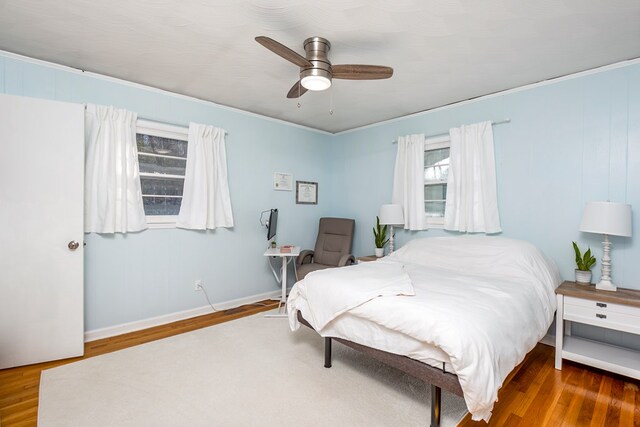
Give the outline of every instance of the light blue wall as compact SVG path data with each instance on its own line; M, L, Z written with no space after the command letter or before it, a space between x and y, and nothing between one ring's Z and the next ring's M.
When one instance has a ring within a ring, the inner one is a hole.
M274 207L279 208L278 241L313 247L319 217L331 213L331 196L327 188L332 174L328 168L330 135L199 102L77 73L7 57L0 56L0 92L79 103L92 103L122 107L137 112L142 118L163 122L186 124L191 121L223 127L229 133L226 140L230 190L236 227L232 229L220 229L213 232L201 232L175 229L163 230L156 229L125 235L86 235L85 272L85 330L91 330L203 306L206 302L202 293L193 291L195 279L202 279L213 303L279 290L262 255L267 244L265 228L259 225L260 211ZM319 182L319 202L317 206L295 204L295 192L272 191L272 172L291 172L295 179Z
M353 252L358 256L373 253L372 227L381 204L390 203L396 147L391 141L402 135L417 133L437 134L456 126L487 120L511 119L511 123L494 126L499 208L504 236L527 240L537 245L558 264L563 278L573 280L574 261L571 240L585 246L590 245L598 260L593 280L600 280L601 236L578 232L583 206L589 201L607 200L630 203L633 208L634 238L613 238L612 262L614 283L622 287L640 289L640 277L635 269L640 259L640 79L640 63L628 66L490 97L339 135L332 141L332 167L339 179L336 183L336 190L345 184L347 192L335 191L335 214L356 218L357 226ZM578 325L578 332L600 339L640 348L640 341L624 334L601 330L585 330ZM400 245L410 239L449 234L441 230L414 232L398 230L395 235Z
M499 208L504 236L528 240L539 246L556 261L565 280L573 278L574 261L571 240L590 246L598 258L602 255L601 236L578 232L578 228L584 206L588 201L607 200L630 203L634 207L633 224L635 232L639 233L640 191L640 64L625 67L495 96L337 135L332 142L332 167L339 179L336 190L345 183L347 191L335 191L336 214L354 217L358 225L353 249L357 255L373 253L372 227L381 204L390 203L396 147L392 142L400 135L415 133L435 134L445 132L451 127L487 120L511 119L510 123L494 126ZM640 280L634 270L640 255L640 236L633 238L613 238L613 273L615 282L625 287L640 289ZM448 234L436 229L422 232L396 231L396 239L401 244L411 238ZM599 264L594 270L594 280L600 276Z

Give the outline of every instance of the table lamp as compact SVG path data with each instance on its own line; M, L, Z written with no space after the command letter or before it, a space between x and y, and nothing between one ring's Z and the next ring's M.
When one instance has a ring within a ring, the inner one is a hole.
M393 225L400 225L404 224L404 219L402 206L397 204L386 204L381 206L379 216L380 224L390 226L389 253L392 253L394 249L394 236Z
M622 203L606 202L589 202L585 208L580 226L580 232L599 233L604 235L602 264L601 267L602 272L600 282L596 284L596 289L611 291L616 291L617 287L611 282L611 260L610 255L611 243L609 240L609 235L631 237L632 233L632 222L631 205Z

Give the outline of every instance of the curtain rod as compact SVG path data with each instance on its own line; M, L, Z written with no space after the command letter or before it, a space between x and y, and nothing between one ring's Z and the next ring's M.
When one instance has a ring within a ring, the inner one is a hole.
M137 116L137 120L142 120L144 121L157 123L162 125L163 124L176 127L187 128L189 127L189 124L183 125L185 124L179 124L162 121L155 120ZM84 104L84 108L86 111L87 107L87 104ZM229 131L225 131L225 135L229 135Z
M491 121L492 125L497 125L501 124L510 123L511 119L510 118L506 118L498 121ZM426 135L425 138L432 138L449 135L448 131L443 133L428 135ZM397 140L393 140L392 143L393 144L397 143Z

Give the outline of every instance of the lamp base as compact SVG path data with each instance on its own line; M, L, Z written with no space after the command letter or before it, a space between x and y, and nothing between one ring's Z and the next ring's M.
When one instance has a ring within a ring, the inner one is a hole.
M600 290L609 291L617 291L617 287L611 281L605 280L601 280L600 282L596 284L596 289Z

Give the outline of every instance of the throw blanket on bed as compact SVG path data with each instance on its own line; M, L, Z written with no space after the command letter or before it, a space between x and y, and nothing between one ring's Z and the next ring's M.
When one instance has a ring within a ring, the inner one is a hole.
M415 296L409 298L402 296L373 298L347 309L352 304L341 304L333 314L329 314L342 296L355 294L359 285L354 282L343 281L332 286L337 269L320 271L313 281L303 280L294 285L287 303L291 328L297 330L296 311L304 308L307 312L323 312L322 318L329 321L322 325L314 323L314 319L306 319L322 335L327 324L340 321L340 313L348 313L438 347L448 355L462 388L467 406L474 420L489 420L499 389L507 376L546 333L553 319L555 308L554 290L560 284L560 278L554 263L549 260L535 247L525 242L497 237L466 237L416 239L382 261L367 264L375 276L374 265L393 264L404 267L413 284ZM331 286L331 297L321 299L322 287ZM357 283L376 279L359 277ZM307 295L314 295L313 301L305 299ZM360 337L355 337L351 340L358 342Z
M393 262L369 262L343 268L316 271L309 274L303 280L304 285L296 287L292 292L301 293L303 298L314 308L310 310L312 324L320 331L332 320L341 314L377 297L404 295L408 296L415 295L411 280L405 271L403 265ZM296 323L290 323L291 327L297 329ZM297 317L289 317L293 319L297 322Z

